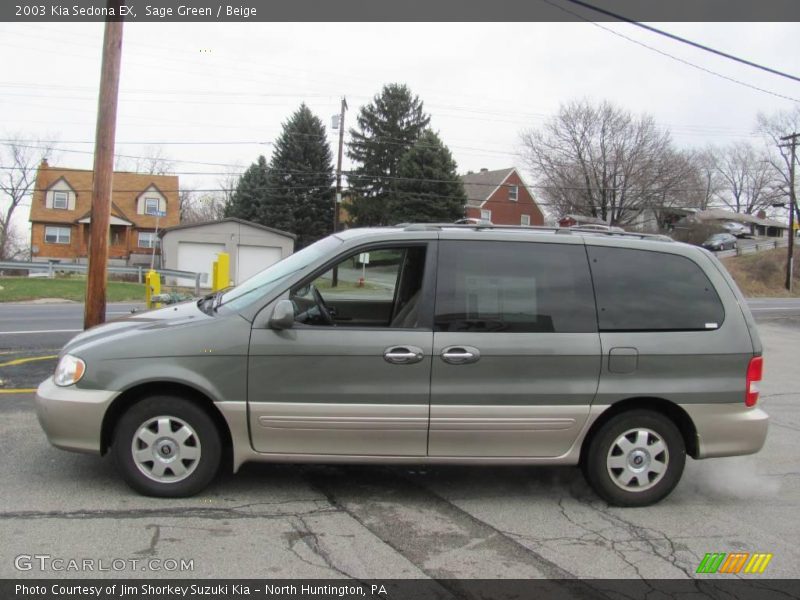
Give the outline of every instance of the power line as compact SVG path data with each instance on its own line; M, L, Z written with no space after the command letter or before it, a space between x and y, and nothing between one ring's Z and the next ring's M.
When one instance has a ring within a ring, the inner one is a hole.
M565 0L567 1L633 25L680 42L694 47L752 67L783 77L800 82L800 77L795 76L730 54L710 47L705 45L656 28L634 20L614 12L601 8L580 0Z

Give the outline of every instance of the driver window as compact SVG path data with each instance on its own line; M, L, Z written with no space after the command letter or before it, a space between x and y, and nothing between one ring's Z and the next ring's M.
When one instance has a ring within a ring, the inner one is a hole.
M393 327L412 328L417 326L419 290L421 289L425 258L425 246L382 248L367 250L349 256L327 271L291 290L290 296L295 308L295 321L307 325L349 327Z

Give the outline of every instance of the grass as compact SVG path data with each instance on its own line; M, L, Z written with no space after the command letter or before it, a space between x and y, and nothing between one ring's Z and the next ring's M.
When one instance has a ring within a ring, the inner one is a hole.
M68 278L57 278L53 279L18 277L5 277L0 279L0 302L14 302L25 301L43 298L56 298L81 302L85 300L86 279ZM144 302L145 294L145 288L144 284L110 281L107 285L107 302L120 302L129 301Z
M784 247L775 250L763 251L758 253L722 259L722 261L746 297L800 297L800 250L795 250L794 261L793 294L789 294L785 287L787 251Z

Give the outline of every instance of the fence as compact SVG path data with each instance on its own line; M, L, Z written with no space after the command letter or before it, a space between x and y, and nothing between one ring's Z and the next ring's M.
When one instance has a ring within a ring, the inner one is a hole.
M49 277L53 276L55 272L70 272L87 273L88 264L77 264L46 262L0 261L0 270L18 270L47 272ZM161 275L171 277L195 279L195 295L200 295L200 284L207 282L208 274L204 273L167 269L152 269ZM130 267L114 266L108 266L106 271L113 273L138 275L139 284L144 282L144 274L151 269L141 266Z
M737 247L731 250L721 251L715 253L718 258L724 258L756 253L761 251L787 247L789 242L788 238L771 238L773 239L752 241L750 240L741 240L737 243Z

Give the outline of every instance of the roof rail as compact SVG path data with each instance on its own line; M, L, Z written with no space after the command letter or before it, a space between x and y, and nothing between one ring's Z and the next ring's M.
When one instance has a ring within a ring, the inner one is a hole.
M534 231L549 231L558 234L570 234L574 233L611 236L629 237L662 241L675 241L671 238L662 234L651 234L645 233L589 229L583 229L579 226L570 227L552 226L533 226L489 224L465 224L443 223L402 223L395 226L401 227L406 231L423 231L440 230L445 228L452 229L489 230Z

